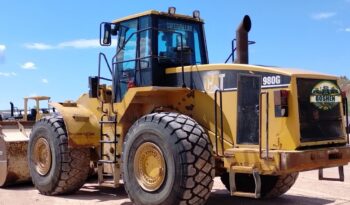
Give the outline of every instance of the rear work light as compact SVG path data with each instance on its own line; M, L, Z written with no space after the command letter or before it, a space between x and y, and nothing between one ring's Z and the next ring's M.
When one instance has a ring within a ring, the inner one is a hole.
M288 117L288 101L289 91L287 90L276 90L278 91L274 91L274 95L275 113L275 117Z

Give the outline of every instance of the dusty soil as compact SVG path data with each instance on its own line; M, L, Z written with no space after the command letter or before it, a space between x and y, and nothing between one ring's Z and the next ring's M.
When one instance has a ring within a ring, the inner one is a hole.
M258 200L234 197L230 197L228 193L218 178L215 179L215 184L211 196L208 201L207 205L281 205L307 205L350 204L350 168L348 165L345 169L345 182L327 181L318 181L318 172L314 171L301 173L295 185L284 195L276 199L270 200ZM65 196L59 196L51 197L40 195L36 189L31 184L14 186L4 189L0 189L0 205L16 204L23 205L35 204L44 205L67 204L71 205L90 204L99 204L103 205L107 204L120 205L132 205L123 187L116 189L105 187L99 187L93 180L92 182L86 183L80 191L73 195ZM331 177L337 176L337 169L333 168L325 170L325 175Z

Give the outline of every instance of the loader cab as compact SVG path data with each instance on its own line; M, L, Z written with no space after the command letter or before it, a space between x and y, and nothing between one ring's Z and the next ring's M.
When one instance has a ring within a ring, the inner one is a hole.
M167 81L165 73L165 68L200 64L207 64L208 60L204 33L203 22L199 17L199 14L191 16L178 15L169 9L169 13L154 11L150 11L118 20L111 23L101 23L101 35L100 42L102 46L107 46L112 45L112 41L116 41L116 51L112 61L112 70L114 86L115 101L120 102L128 89L132 87L151 86L167 86Z
M37 121L43 117L46 116L50 115L50 104L49 106L50 101L50 97L46 96L34 96L32 97L25 97L24 100L24 116L23 120L28 121ZM29 109L29 102L32 101L36 104L35 105L33 108ZM44 103L42 104L41 102L47 102L47 104L43 106Z

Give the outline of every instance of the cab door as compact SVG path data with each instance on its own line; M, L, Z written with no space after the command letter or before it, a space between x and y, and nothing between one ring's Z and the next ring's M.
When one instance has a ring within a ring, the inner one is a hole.
M126 21L120 23L118 40L116 60L115 64L116 68L117 85L117 101L120 101L124 96L127 90L129 85L134 82L135 78L136 63L137 45L137 35L136 33L138 29L138 18L133 20Z
M238 74L237 101L237 144L259 144L259 102L261 87L261 76L254 75L248 74Z

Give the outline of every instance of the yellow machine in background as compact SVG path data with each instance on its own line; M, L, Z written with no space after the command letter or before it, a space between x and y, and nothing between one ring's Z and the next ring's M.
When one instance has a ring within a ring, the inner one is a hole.
M340 180L343 180L342 166L350 161L350 149L347 145L347 136L344 115L345 100L337 84L337 77L313 72L275 67L248 65L248 33L251 27L250 18L246 15L237 30L236 49L237 57L233 64L209 64L203 24L199 11L194 11L192 16L176 14L174 7L167 12L150 11L101 24L101 45L110 46L114 36L119 41L110 66L105 55L100 52L98 76L89 78L90 90L75 102L51 103L59 112L59 117L45 117L35 123L30 136L28 160L32 179L37 189L43 194L50 195L71 193L78 190L84 183L88 175L90 159L97 164L100 185L106 184L108 177L112 176L114 180L107 182L118 187L122 173L125 188L133 202L137 204L204 204L209 197L215 175L219 176L232 195L257 198L276 197L284 193L294 184L299 172L330 167L340 167ZM101 76L104 61L110 76Z
M44 96L36 96L32 97L24 97L24 110L19 112L15 117L15 107L11 101L11 112L10 119L6 120L0 121L0 188L12 184L29 182L31 178L29 172L27 156L27 150L30 132L36 120L38 120L47 115L51 115L49 112L49 104L50 97ZM28 106L29 99L35 101L35 107L29 111ZM40 102L45 101L47 102L47 106L45 109L44 107L40 108Z

